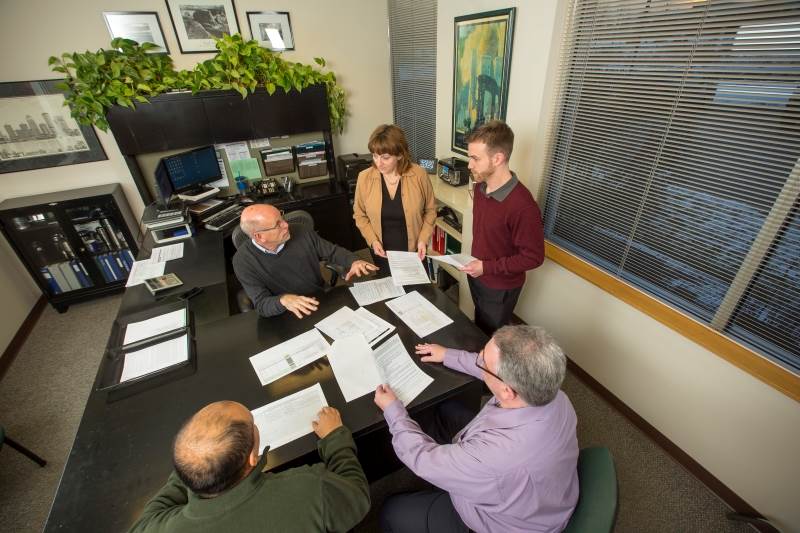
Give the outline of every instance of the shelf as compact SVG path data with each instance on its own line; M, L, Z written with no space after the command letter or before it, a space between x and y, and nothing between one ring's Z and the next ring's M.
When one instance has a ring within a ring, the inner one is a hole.
M463 241L462 233L458 231L448 224L440 217L436 219L435 224L436 226L440 227L448 234L459 241Z
M464 213L472 210L472 199L469 193L468 185L455 187L448 184L435 175L429 175L436 199L446 205L463 214Z

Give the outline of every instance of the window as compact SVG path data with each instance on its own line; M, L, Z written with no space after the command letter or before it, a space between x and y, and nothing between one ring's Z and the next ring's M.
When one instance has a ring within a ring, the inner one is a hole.
M545 233L552 242L775 361L796 374L800 373L800 102L800 5L794 1L722 2L677 0L616 2L592 0L572 0L560 73L556 115L550 131L546 172Z
M392 91L395 123L405 131L412 157L416 160L423 158L435 158L436 82L436 34L437 2L428 0L389 0L389 27L392 73Z

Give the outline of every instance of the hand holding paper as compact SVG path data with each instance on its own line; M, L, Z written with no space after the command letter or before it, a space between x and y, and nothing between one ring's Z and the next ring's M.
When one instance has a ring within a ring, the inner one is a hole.
M382 384L377 387L375 394L374 401L383 412L397 397L391 388L388 384Z

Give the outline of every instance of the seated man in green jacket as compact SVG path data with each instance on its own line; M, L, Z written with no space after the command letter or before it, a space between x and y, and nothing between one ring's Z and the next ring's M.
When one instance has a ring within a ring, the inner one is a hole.
M251 414L244 406L235 402L225 401L210 404L191 417L177 435L174 446L174 470L163 489L146 505L140 520L132 527L131 532L223 532L227 533L265 531L346 531L356 525L366 514L370 505L368 482L356 456L355 445L349 430L343 426L338 410L330 407L323 407L312 427L319 437L318 450L324 463L295 468L279 473L263 473L267 455L259 456L259 433Z

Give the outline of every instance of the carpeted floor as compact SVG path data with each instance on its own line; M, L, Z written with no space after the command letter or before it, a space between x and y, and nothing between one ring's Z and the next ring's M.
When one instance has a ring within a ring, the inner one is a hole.
M60 315L48 306L0 386L0 420L8 434L47 459L49 464L43 469L6 446L0 453L0 532L37 532L42 530L100 360L121 297L115 296L72 306L66 314ZM750 527L727 522L725 505L626 420L573 376L569 375L564 386L578 413L580 446L601 445L610 447L616 463L620 497L616 532L689 533L751 532ZM388 494L425 487L424 483L404 469L371 486L373 509L356 529L358 533L379 531L377 518L381 503Z

